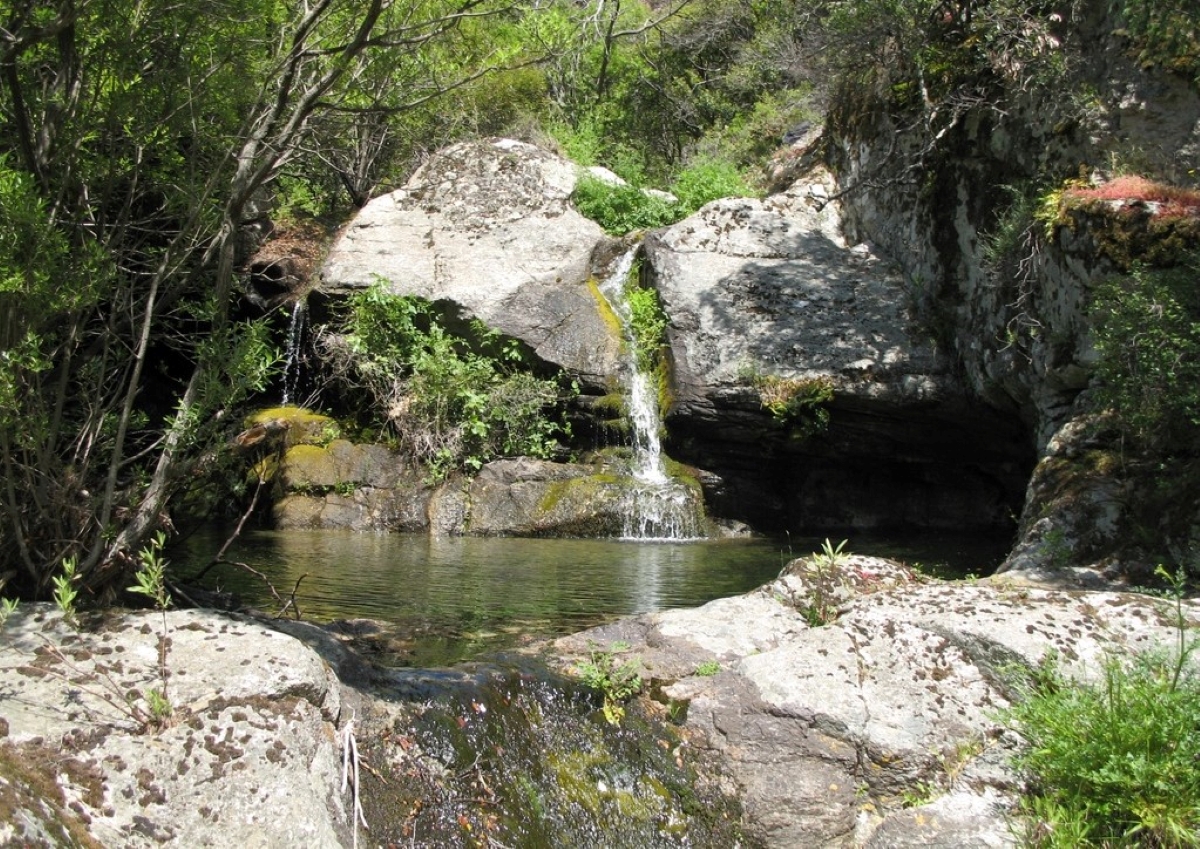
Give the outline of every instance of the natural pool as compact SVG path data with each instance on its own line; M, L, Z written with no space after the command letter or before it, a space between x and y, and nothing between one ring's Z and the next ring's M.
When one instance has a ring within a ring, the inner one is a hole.
M621 541L606 539L523 539L311 531L246 530L228 551L225 559L242 562L265 575L285 598L299 581L296 597L303 618L317 622L359 617L387 621L406 636L404 652L391 660L409 666L437 666L470 659L534 638L570 633L627 615L674 607L697 606L715 598L744 593L772 579L790 559L821 549L821 538L715 540L679 543ZM969 536L923 536L910 537L852 537L845 550L921 562L952 574L989 573L1003 556L1005 541ZM238 594L245 603L273 614L279 607L259 578L226 564L209 571L204 585ZM229 529L209 526L193 535L172 556L180 575L194 575L225 541Z

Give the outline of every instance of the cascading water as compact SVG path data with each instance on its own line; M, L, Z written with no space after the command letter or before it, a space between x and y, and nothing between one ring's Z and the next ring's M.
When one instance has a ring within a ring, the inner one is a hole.
M307 301L302 296L295 301L292 312L285 359L284 384L282 402L284 406L296 403L299 388L302 359L301 352L307 316Z
M638 249L635 245L622 255L611 273L598 288L621 323L624 340L625 359L622 370L633 445L633 462L632 473L635 483L630 492L625 511L623 537L631 539L655 539L670 540L695 539L703 536L700 497L694 490L673 480L667 472L662 451L657 393L652 376L641 367L632 330L632 316L626 288Z

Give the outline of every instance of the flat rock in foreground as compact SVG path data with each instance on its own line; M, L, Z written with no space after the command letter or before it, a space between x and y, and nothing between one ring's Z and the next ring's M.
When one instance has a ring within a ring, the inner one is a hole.
M130 614L112 619L97 630L75 630L51 607L31 604L11 617L0 634L0 802L5 811L0 836L2 846L215 846L274 847L350 845L348 822L340 794L341 761L335 729L341 698L331 670L307 645L250 620L193 611L173 611L166 615L168 695L175 714L164 729L146 728L147 692L160 686L159 657L163 620L159 615Z
M771 847L865 846L882 847L945 845L975 847L1016 845L1010 815L1021 785L1006 761L1017 740L995 717L1012 695L1013 669L1034 663L1055 649L1072 675L1097 674L1106 652L1139 650L1174 640L1173 610L1160 600L1129 593L1046 590L1009 582L962 584L918 581L914 575L887 561L854 556L837 568L817 568L812 560L796 560L779 580L745 596L715 601L698 609L666 611L630 619L559 641L558 650L571 658L619 641L630 646L621 656L639 656L646 676L666 683L664 695L687 705L687 722L721 755L742 792L752 837ZM1188 616L1200 621L1200 605L1187 604Z

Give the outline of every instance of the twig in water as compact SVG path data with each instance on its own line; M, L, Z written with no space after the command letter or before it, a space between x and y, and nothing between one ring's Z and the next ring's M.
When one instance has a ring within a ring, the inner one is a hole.
M352 822L353 848L357 849L358 843L358 828L360 821L363 828L369 830L361 805L359 775L359 758L354 730L354 714L343 729L342 738L343 759L341 792L346 792L348 784L352 781L353 808L352 813Z
M233 531L210 562L197 574L190 579L192 583L197 582L215 566L227 562L224 558L227 551L240 535L246 522L255 510L260 493L265 483L264 478L260 476L249 505L240 518Z
M290 607L294 609L294 617L297 621L302 617L296 599L296 593L301 583L308 574L303 574L297 579L286 603L284 603L274 618L281 618L288 609ZM282 601L277 594L276 599Z

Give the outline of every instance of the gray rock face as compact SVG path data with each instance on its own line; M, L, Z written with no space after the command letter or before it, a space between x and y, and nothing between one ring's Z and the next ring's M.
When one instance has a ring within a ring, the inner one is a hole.
M63 831L75 834L77 845L124 846L222 846L277 847L350 845L348 818L339 793L341 760L335 733L341 698L332 672L316 654L297 641L251 621L190 611L170 612L166 617L169 680L167 693L175 714L169 727L145 730L137 714L149 711L144 693L159 686L160 616L131 613L109 621L98 631L74 631L53 608L35 605L21 608L5 625L0 663L3 752L0 769L10 787L25 787L42 762L52 770L50 785L62 797L20 804L21 816L0 826L0 843L56 846Z
M325 446L306 444L292 445L280 459L277 477L279 496L273 506L273 517L276 527L283 529L318 528L412 531L424 530L428 523L427 510L430 492L419 471L412 468L395 452L381 445L352 443L338 438Z
M577 213L568 201L576 181L576 166L531 145L509 139L457 144L432 157L402 189L369 202L334 245L323 268L319 291L334 294L370 286L379 278L386 280L390 291L448 303L453 310L527 343L543 361L576 373L590 385L604 386L604 376L615 372L619 342L605 325L593 291L588 287L593 249L608 241L598 225Z
M1189 185L1186 175L1200 166L1200 93L1186 76L1139 62L1115 13L1098 4L1070 22L1080 61L1071 61L1072 84L1096 93L1085 110L1059 90L1010 91L970 110L927 151L934 139L906 130L883 109L860 108L856 119L828 141L842 186L855 188L844 198L847 230L878 245L904 269L906 277L923 282L917 299L924 323L942 329L942 344L952 353L973 393L999 409L1017 410L1029 428L1040 462L1020 519L1020 541L1008 569L1059 569L1064 564L1090 564L1138 578L1150 558L1129 549L1135 531L1150 529L1165 543L1157 557L1184 560L1200 536L1196 513L1171 518L1113 515L1154 499L1155 484L1134 486L1107 463L1088 465L1064 450L1064 443L1081 443L1078 431L1091 414L1090 382L1097 360L1089 311L1096 284L1115 272L1114 265L1097 248L1104 234L1079 219L1023 246L998 267L988 259L988 248L1018 187L1050 184L1088 171L1094 179L1106 179L1118 172L1117 163L1137 162L1136 172L1174 184ZM930 182L891 179L905 163L919 160ZM1120 440L1110 438L1088 448L1113 454L1126 451ZM1195 487L1171 500L1192 505Z
M785 191L764 200L728 199L710 204L686 220L646 237L647 262L667 315L676 395L668 420L675 456L716 474L707 492L715 514L793 530L827 527L917 526L954 528L1002 526L1018 503L1031 460L1018 423L974 402L925 334L919 333L908 308L913 296L895 270L863 246L847 247L840 234L838 204L827 201L834 189L830 175L817 169ZM764 381L797 382L828 379L836 390L827 431L802 439L766 411Z
M770 847L1015 846L1008 819L1021 783L1006 762L1016 737L999 725L993 713L1009 703L1012 664L1034 664L1052 648L1066 661L1069 675L1098 675L1106 652L1137 650L1174 639L1168 610L1147 596L1045 590L999 581L974 585L919 582L903 568L880 560L854 556L838 568L821 567L810 559L795 561L777 581L745 596L716 601L697 609L659 612L567 638L556 645L569 656L585 656L590 646L622 640L630 644L627 655L640 657L646 676L668 682L664 694L687 704L687 725L724 758L741 789L752 836ZM717 660L722 670L712 677L696 674L699 664ZM910 808L915 790L923 786L930 800ZM1200 620L1200 604L1190 603L1187 612L1193 622Z
M649 235L645 246L657 288L671 322L671 339L680 404L699 403L723 387L746 385L747 373L786 377L837 376L843 393L873 397L892 394L904 399L927 400L956 388L927 340L912 334L906 292L900 277L863 247L851 251L840 236L837 205L825 202L833 184L828 175L818 173L765 200L727 199L709 204L691 218Z
M621 488L617 482L602 482L595 477L596 468L571 464L559 464L524 458L491 462L469 483L468 498L471 507L465 523L472 533L490 535L544 536L605 536L619 534L621 526Z

